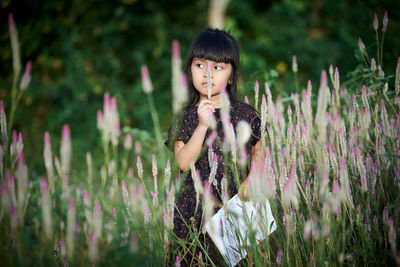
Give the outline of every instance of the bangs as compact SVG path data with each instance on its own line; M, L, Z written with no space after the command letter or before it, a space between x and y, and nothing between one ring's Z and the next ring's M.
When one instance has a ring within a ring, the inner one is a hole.
M189 57L192 61L193 58L201 58L217 62L230 63L234 65L239 55L235 55L235 51L237 51L237 48L233 46L233 43L223 36L209 32L205 32L199 35L197 39L195 39L189 52Z

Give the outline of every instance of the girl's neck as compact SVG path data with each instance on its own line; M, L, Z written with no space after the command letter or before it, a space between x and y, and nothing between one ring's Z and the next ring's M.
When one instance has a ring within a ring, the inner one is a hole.
M220 99L220 94L216 94L218 95L211 96L210 102L211 101L213 107L216 108L221 108L221 104L222 106ZM207 99L209 98L205 95L201 95L200 93L200 98L199 102L205 99Z

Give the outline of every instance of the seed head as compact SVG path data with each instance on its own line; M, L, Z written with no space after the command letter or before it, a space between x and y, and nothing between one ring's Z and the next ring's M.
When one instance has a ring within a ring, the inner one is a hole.
M388 17L387 10L385 10L385 12L383 20L382 32L386 32L388 23Z
M297 57L294 55L292 59L292 71L295 73L299 72L298 71Z
M147 94L151 93L153 91L153 87L151 81L148 70L146 65L143 65L141 68L142 83L142 87L143 91Z
M25 71L21 80L20 87L20 88L23 92L28 86L31 80L31 62L29 61L26 65Z
M379 23L377 14L375 12L374 16L373 27L375 31L377 31L379 26Z
M362 53L365 53L366 52L364 43L363 42L361 38L358 39L359 45L359 47Z

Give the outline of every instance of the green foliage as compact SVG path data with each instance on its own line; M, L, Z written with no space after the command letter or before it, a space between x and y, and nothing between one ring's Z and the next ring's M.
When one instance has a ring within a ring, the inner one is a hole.
M59 136L61 127L65 123L70 123L75 150L79 156L97 148L95 124L92 118L100 108L103 94L109 92L117 97L123 125L153 132L147 105L143 105L144 95L141 90L140 77L140 65L148 64L155 90L155 104L160 115L161 130L167 131L171 117L171 41L176 38L181 44L181 54L183 58L194 36L207 26L207 0L194 3L184 1L141 1L92 1L46 1L4 2L1 13L14 12L22 49L22 61L32 60L32 82L16 113L15 128L24 134L25 141L33 151L40 150L43 143L42 132L48 131L54 136ZM370 33L373 12L378 12L381 18L384 9L388 9L390 18L388 31L393 33L385 39L386 54L384 70L391 69L395 63L389 55L399 54L399 25L394 22L400 17L395 2L355 1L314 2L282 1L263 2L254 1L230 1L227 12L226 27L238 40L241 46L242 64L240 92L242 96L251 94L256 79L262 85L271 78L265 74L276 68L281 78L271 88L274 95L288 96L296 89L291 86L291 56L297 55L300 68L299 84L305 84L306 79L318 80L321 69L326 69L329 64L340 65L343 74L352 70L356 62L350 56L357 46L357 36L366 36L366 43L373 43ZM2 23L0 39L0 53L2 60L0 84L0 98L8 100L11 78L11 54L9 45L8 24ZM35 161L32 167L39 170L42 164ZM29 124L25 120L25 113L30 113ZM79 136L87 136L86 140L81 142ZM373 45L366 49L374 51ZM11 108L7 100L6 109Z

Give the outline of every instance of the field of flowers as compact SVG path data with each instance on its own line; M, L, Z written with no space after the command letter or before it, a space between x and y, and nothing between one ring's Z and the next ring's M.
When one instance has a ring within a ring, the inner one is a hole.
M269 199L278 229L261 243L252 238L247 248L247 258L239 265L296 265L400 265L400 210L400 63L400 57L393 65L396 74L382 73L383 40L387 25L387 15L380 30L377 17L374 23L377 39L377 58L370 57L361 39L359 39L359 66L345 82L340 78L338 68L330 67L328 73L322 71L319 84L309 81L306 86L297 84L297 62L294 56L292 67L296 88L304 88L300 94L293 94L287 99L271 97L270 84L265 84L265 91L260 91L258 81L255 86L255 96L248 99L261 114L264 161L261 165L251 166L257 170L251 180L249 192L252 200ZM71 163L72 153L70 126L66 124L62 130L62 138L59 147L52 147L49 133L43 133L43 150L36 153L42 158L47 173L35 174L28 171L29 158L24 158L23 136L12 129L14 112L30 82L30 63L22 76L17 35L12 16L9 19L13 58L14 74L10 110L6 114L2 100L0 105L1 140L0 151L1 197L0 224L0 260L2 266L39 264L44 265L99 265L163 266L172 259L178 267L181 256L172 249L177 241L172 232L175 195L179 192L181 179L171 153L163 145L162 133L153 99L150 75L146 67L142 68L143 88L154 125L153 145L157 147L157 153L150 156L132 136L134 130L121 128L116 99L105 93L103 109L94 115L103 145L103 153L99 155L86 154L87 171L74 172ZM178 97L186 85L181 72L178 42L173 44L173 90L175 113L185 100ZM225 148L229 162L236 169L241 167L244 156L240 152L240 145L247 140L245 130L236 129ZM199 184L200 200L206 208L211 200L207 198L207 187ZM191 241L184 244L189 254L198 242L199 233L193 232ZM204 265L212 265L204 251L197 256ZM103 158L99 165L93 159Z

